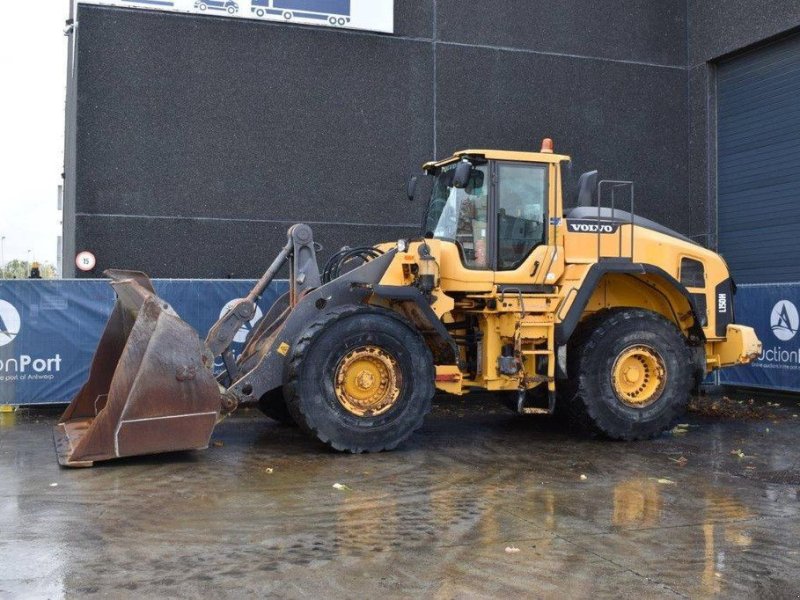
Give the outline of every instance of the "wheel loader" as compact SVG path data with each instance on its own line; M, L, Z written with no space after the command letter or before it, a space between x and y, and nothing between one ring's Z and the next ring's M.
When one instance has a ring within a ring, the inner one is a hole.
M293 424L335 450L356 453L392 450L419 429L437 391L458 396L477 390L493 391L520 413L558 414L580 430L618 440L648 439L668 429L686 409L691 392L712 369L752 362L762 348L752 328L734 323L734 284L722 257L663 225L635 215L632 182L598 181L597 171L580 176L576 207L563 208L563 173L571 159L554 152L551 140L545 138L540 152L465 150L422 167L433 183L420 238L340 250L320 270L311 228L301 223L289 228L286 245L246 297L235 301L203 340L155 292L146 274L130 271L107 270L118 298L92 362L89 378L54 429L59 464L72 468L119 457L206 448L215 425L241 405L255 402L271 417ZM288 263L289 289L253 327L239 356L230 348L240 327L253 318L260 295ZM225 369L215 376L213 364L220 357ZM414 197L417 178L411 178L408 197Z

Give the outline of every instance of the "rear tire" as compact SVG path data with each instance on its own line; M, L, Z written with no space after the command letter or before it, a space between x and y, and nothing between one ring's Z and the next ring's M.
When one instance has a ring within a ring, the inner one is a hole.
M354 453L392 450L421 427L425 416L430 411L434 388L435 371L431 353L420 334L395 313L377 308L348 306L331 312L320 321L309 326L295 346L290 363L286 388L287 406L301 428L334 449Z
M684 337L674 324L657 313L639 309L614 309L600 312L583 323L570 341L568 353L568 371L570 378L562 388L564 392L560 404L570 424L585 432L620 440L637 440L651 438L670 428L677 418L685 413L695 378L695 362Z
M260 411L268 417L284 425L297 428L297 424L288 409L285 400L282 387L278 387L266 393L259 399L258 404Z

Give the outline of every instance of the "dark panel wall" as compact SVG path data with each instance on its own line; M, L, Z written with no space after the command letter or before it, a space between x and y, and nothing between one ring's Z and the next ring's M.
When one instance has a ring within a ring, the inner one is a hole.
M689 5L689 45L688 54L690 68L699 65L781 33L800 25L800 3L795 0L690 0Z
M637 212L681 230L688 230L687 210L688 186L685 161L686 135L685 70L607 61L576 60L566 57L446 46L439 49L439 96L438 127L440 148L448 152L459 147L506 147L517 149L536 148L543 133L552 136L557 141L556 150L568 153L573 157L573 185L581 172L597 168L602 178L636 181Z
M254 276L284 242L286 226L299 220L332 225L318 229L319 241L330 250L348 243L373 243L410 234L418 222L419 209L401 201L404 178L432 153L432 53L431 44L372 35L348 35L345 45L340 33L227 19L201 18L128 10L81 8L80 21L78 95L77 246L97 251L99 269L116 264L146 269L154 276ZM401 22L400 26L422 28L422 23Z
M437 5L439 38L445 41L525 49L542 52L683 66L686 61L686 0L616 0L612 3L581 0L560 0L555 4L547 0L493 0L489 5L483 0L438 0Z
M611 12L591 0L566 0L557 6L540 0L497 0L490 11L478 0L397 1L395 36L122 9L82 7L79 12L76 201L76 247L96 252L99 271L112 265L143 269L162 277L256 277L283 242L287 225L298 220L310 221L327 254L345 244L373 243L414 233L424 204L408 205L402 192L407 175L428 159L468 146L535 150L544 135L555 137L557 150L574 155L574 178L583 170L599 168L603 177L635 179L638 212L690 233L693 225L687 164L686 26L683 0L652 2L625 0Z

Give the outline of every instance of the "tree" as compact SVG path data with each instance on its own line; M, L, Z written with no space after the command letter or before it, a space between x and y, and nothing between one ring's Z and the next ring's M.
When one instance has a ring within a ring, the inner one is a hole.
M8 262L0 272L5 279L27 279L30 271L30 267L29 262L17 259ZM45 262L39 264L41 279L52 279L56 278L56 269L50 262Z

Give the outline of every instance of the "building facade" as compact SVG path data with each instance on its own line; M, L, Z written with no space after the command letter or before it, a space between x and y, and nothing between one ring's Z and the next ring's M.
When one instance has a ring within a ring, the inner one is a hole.
M756 282L761 270L736 253L753 218L740 191L744 147L786 155L787 132L800 125L790 94L800 63L800 45L792 34L800 25L800 4L790 0L619 0L613 2L517 0L408 0L395 2L395 33L387 34L78 4L73 31L68 95L64 239L65 276L70 275L70 256L87 249L98 258L93 277L109 266L142 269L157 277L257 277L284 243L287 226L302 220L312 225L325 257L345 245L371 244L419 233L426 187L415 204L404 198L405 181L423 162L468 146L535 150L544 136L553 137L557 151L572 155L572 186L581 172L597 168L602 178L633 180L636 185L636 212L729 253L735 276ZM783 173L784 196L800 178L800 153L778 163L766 161L751 185L757 187ZM751 131L747 109L769 101L773 118L760 133ZM800 203L783 202L781 221L800 220ZM762 75L776 85L766 99L757 90ZM799 280L800 272L788 267L775 280ZM776 194L763 190L759 202L770 203Z

